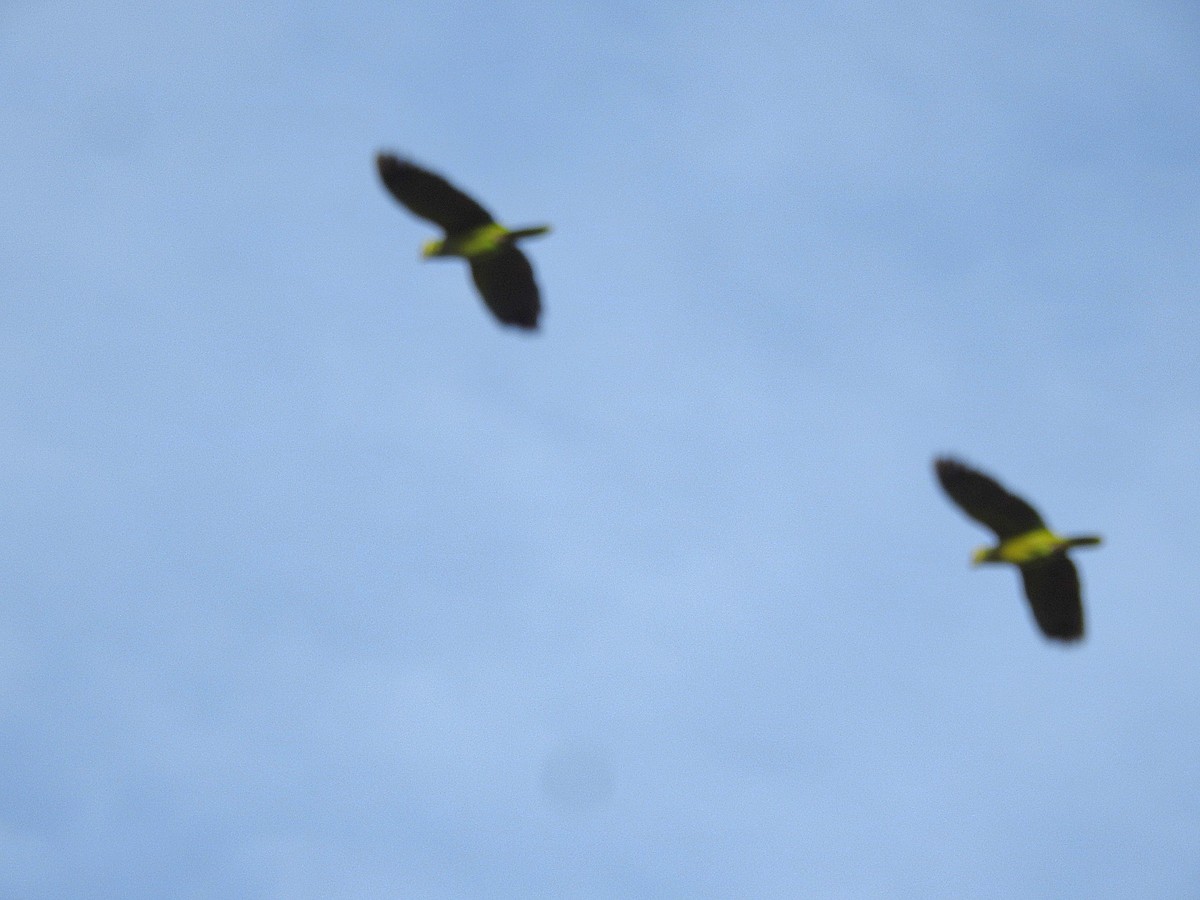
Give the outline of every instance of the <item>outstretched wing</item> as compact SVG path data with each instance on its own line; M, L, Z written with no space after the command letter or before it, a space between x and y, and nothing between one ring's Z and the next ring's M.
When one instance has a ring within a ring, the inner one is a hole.
M471 274L475 284L490 310L503 323L531 330L536 329L541 308L539 293L531 265L522 252L511 245L498 251L470 259Z
M1084 624L1080 585L1076 568L1065 554L1059 553L1039 562L1022 566L1021 572L1025 593L1039 627L1048 638L1066 641L1080 640L1083 636Z
M385 186L394 197L414 215L437 224L448 234L474 229L493 221L492 215L481 205L438 175L390 154L380 153L376 159L378 171Z
M1001 541L1045 526L1039 513L1025 501L1009 492L993 479L953 459L940 458L935 461L936 474L942 486L951 499L969 516L994 531Z

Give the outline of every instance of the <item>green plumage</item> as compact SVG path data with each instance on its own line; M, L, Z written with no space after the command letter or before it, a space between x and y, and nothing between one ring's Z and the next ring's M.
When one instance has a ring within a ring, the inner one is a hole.
M444 238L426 243L422 251L424 258L460 256L468 261L473 280L485 303L500 322L529 330L537 329L541 306L539 290L529 261L516 245L518 240L549 232L548 225L513 230L500 225L484 207L437 174L390 154L380 153L376 160L380 178L391 195L413 214L443 228Z
M953 459L941 458L935 461L936 475L946 493L966 514L994 532L999 540L998 546L977 550L972 558L975 563L1011 563L1020 569L1024 590L1038 626L1047 637L1064 641L1080 640L1084 633L1084 617L1078 573L1066 553L1071 547L1099 544L1101 538L1094 536L1062 537L1049 530L1038 511L1024 500L1012 494L993 479Z

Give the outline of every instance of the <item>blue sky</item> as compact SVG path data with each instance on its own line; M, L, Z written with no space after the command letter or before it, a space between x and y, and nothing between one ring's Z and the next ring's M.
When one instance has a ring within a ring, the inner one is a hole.
M1198 479L1200 286L1200 14L1185 2L840 4L394 3L54 3L0 2L0 265L0 479L0 895L25 898L746 897L1192 897L1200 887ZM556 233L529 246L547 304L542 333L528 338L493 324L457 263L418 263L417 248L433 234L382 193L371 162L389 147L442 171L512 224L551 221ZM929 461L945 451L963 456L1035 501L1059 530L1102 532L1107 546L1080 554L1090 634L1067 651L1037 636L1012 572L967 567L984 534L939 495Z

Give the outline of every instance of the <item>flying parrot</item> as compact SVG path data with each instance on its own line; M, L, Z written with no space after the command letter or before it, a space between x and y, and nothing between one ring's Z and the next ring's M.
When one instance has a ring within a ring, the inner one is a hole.
M510 229L498 223L485 208L439 175L389 153L379 153L375 159L382 183L396 200L416 216L440 226L445 233L442 239L429 241L422 248L422 258L461 257L468 262L473 280L486 305L501 323L529 330L537 329L541 306L539 292L530 262L517 246L519 240L550 232L549 225Z
M935 461L936 475L945 492L967 515L994 532L999 540L998 546L978 548L972 556L972 564L1009 563L1017 566L1020 571L1025 593L1038 626L1046 637L1067 642L1080 640L1084 634L1084 618L1078 574L1066 551L1073 547L1099 545L1102 538L1094 535L1063 537L1049 530L1038 511L1024 500L1010 493L996 481L954 459L940 458Z

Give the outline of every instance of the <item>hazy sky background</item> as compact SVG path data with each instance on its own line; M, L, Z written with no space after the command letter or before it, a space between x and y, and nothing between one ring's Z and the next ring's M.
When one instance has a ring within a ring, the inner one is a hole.
M1193 2L1010 3L237 3L7 2L0 10L0 896L16 898L764 897L1195 897L1200 890L1200 523L1200 14ZM511 224L552 222L556 233L529 246L547 304L542 333L530 338L493 323L457 262L419 263L418 247L435 233L396 206L377 183L372 155L391 147L448 175ZM988 537L939 494L929 461L945 451L963 456L1033 500L1060 531L1101 531L1107 546L1079 553L1090 636L1068 650L1039 637L1010 570L968 568L969 552Z

